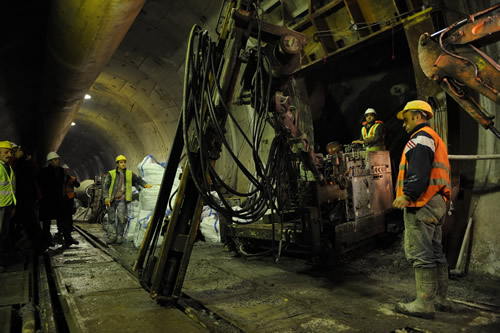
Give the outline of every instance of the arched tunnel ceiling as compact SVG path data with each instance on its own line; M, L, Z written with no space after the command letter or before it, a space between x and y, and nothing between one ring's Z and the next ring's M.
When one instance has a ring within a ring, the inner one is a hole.
M134 15L135 6L144 4L116 50L88 90L91 100L77 100L61 99L56 106L61 110L55 118L67 118L65 108L82 104L73 120L77 125L70 127L66 119L65 129L49 127L49 132L60 131L67 134L57 150L64 162L71 166L80 177L91 178L114 167L114 157L119 154L125 154L129 160L129 168L133 169L147 154L153 154L160 162L167 159L182 100L183 67L188 36L193 25L198 24L215 38L214 30L222 1L187 0L182 2L171 0L124 0L90 1L76 0L70 3L63 0L45 1L27 0L22 2L2 3L0 59L0 122L7 125L2 131L1 140L10 140L36 149L45 137L39 133L42 123L48 119L41 106L46 90L60 91L53 84L61 83L63 89L68 80L52 81L52 65L47 67L48 58L53 56L53 47L64 43L55 39L54 26L62 27L63 40L68 38L63 23L53 21L66 13L76 21L94 20L104 28L121 35L125 21ZM73 72L86 78L93 76L85 72L85 65L91 70L101 59L91 57L107 54L102 50L88 52L90 57L87 64L77 63L81 67L75 67L70 59L51 59L64 64L63 72ZM86 50L82 48L88 40L86 36L74 44L75 49L64 49L64 55ZM101 19L98 10L104 7L121 15L114 20L113 16L107 20ZM111 49L115 41L111 36L103 35L96 45L107 39ZM41 165L45 163L44 154L39 154L38 159ZM88 28L83 23L82 30L97 31L96 27ZM66 30L78 30L78 26L68 25ZM67 89L82 88L78 85ZM114 23L120 27L113 28Z
M183 67L188 37L193 24L199 24L205 29L214 27L220 9L221 1L154 1L148 0L122 42L89 91L90 99L84 101L74 121L77 125L72 127L60 148L61 155L68 155L68 163L79 165L78 159L86 155L92 155L93 151L106 151L110 156L102 159L104 170L98 168L102 167L95 163L88 166L96 174L114 167L114 155L125 154L129 161L129 168L135 170L136 165L146 156L151 154L161 161L166 161L182 103L183 77ZM97 143L97 147L87 143L84 148L89 150L76 155L72 145L80 142Z

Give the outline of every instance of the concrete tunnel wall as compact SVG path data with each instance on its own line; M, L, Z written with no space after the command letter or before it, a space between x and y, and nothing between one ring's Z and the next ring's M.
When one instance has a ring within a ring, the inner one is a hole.
M456 236L448 238L450 251L457 253L461 247L469 218L472 217L473 223L470 242L465 249L466 272L488 274L500 278L500 243L499 239L500 231L500 204L500 159L474 161L455 161L454 166L459 169L460 187L452 216L445 227L452 230ZM500 154L500 140L490 131L477 124L461 107L454 107L447 112L450 123L448 130L448 139L456 146L448 148L456 154L483 155L491 155ZM446 14L449 24L465 17L464 13L473 14L497 4L496 0L481 0L472 2L464 1L445 1L445 6L450 9ZM500 129L500 106L488 99L479 96L477 100L494 118L496 128ZM495 62L500 63L500 42L498 41L483 49ZM457 261L448 259L450 266L454 266Z
M500 159L489 159L491 160L467 161L462 162L470 164L470 173L464 173L464 177L469 176L473 181L467 189L471 196L471 202L466 216L472 219L472 230L470 248L470 256L467 257L469 272L478 272L490 274L494 276L500 276L500 243L498 239L500 232ZM486 155L500 154L500 140L489 131L479 127L477 145L477 154ZM481 98L480 103L498 120L500 117L500 106L485 98Z
M184 3L172 2L168 7L155 2L147 2L122 42L88 92L91 98L83 101L82 105L74 120L76 124L70 131L58 151L72 167L85 178L100 174L115 167L114 158L119 154L124 154L128 160L128 168L137 173L137 165L148 155L154 155L158 161L167 161L172 137L177 125L178 114L181 108L186 44L192 25L196 23L201 25L215 36L214 29L220 4L216 2L206 2L189 1ZM86 164L87 169L75 167L82 164L82 159L94 152L104 155L102 163ZM76 155L72 153L80 143L98 140L99 144ZM93 127L92 133L86 129Z

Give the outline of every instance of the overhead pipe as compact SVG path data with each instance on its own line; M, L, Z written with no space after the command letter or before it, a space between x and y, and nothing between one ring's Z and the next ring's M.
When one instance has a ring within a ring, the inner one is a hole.
M500 154L495 154L491 155L450 155L448 156L449 160L477 160L496 159L500 159Z
M55 0L50 2L49 25L47 41L47 60L44 76L44 99L41 106L41 126L38 140L40 152L56 151L62 142L83 101L85 95L113 54L138 15L146 0Z

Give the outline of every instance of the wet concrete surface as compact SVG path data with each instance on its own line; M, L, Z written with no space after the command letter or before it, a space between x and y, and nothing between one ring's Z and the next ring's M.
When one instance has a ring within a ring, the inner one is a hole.
M399 329L410 328L432 332L498 332L500 328L500 317L498 313L493 313L458 305L455 314L437 312L435 320L425 320L398 314L393 311L395 302L411 299L415 291L413 276L407 273L412 269L400 271L403 277L391 272L387 269L381 270L382 261L380 256L371 260L364 258L350 262L335 269L321 271L311 269L304 260L282 257L278 263L274 263L271 258L249 259L234 256L230 253L224 253L221 247L199 243L195 249L184 286L184 292L202 303L217 314L232 322L236 322L246 332L392 332ZM498 302L499 287L498 283L495 290L490 290L495 295L482 295L490 301Z
M25 253L21 251L10 249L14 251L3 257L5 271L0 273L0 332L20 332L23 330L26 332L34 331L34 286L36 282L34 278L34 272L32 258L33 254L29 252Z
M30 272L25 270L21 271L17 271L7 272L0 274L0 307L5 306L16 304L25 304L29 303L30 297L29 293L30 287Z
M8 305L10 306L0 306L0 332L10 332L11 328L12 308L12 306Z
M74 237L81 243L67 248L52 248L49 254L53 272L58 289L58 297L70 332L208 332L208 330L193 320L178 308L173 306L159 305L140 285L135 276L128 271L111 256L97 249L80 235L74 232ZM89 227L97 237L103 237L104 233L95 228ZM109 248L108 253L115 254L114 250Z
M183 293L202 304L206 308L207 316L219 316L245 332L500 332L500 280L487 276L468 276L450 281L450 297L454 302L454 313L437 312L434 320L421 319L394 313L395 302L412 300L415 293L413 271L404 258L400 244L397 240L389 247L374 249L366 253L342 257L334 268L312 268L304 259L282 256L277 263L270 257L241 257L225 250L222 245L200 242L195 244L184 284ZM109 250L115 252L124 268L131 269L136 258L137 251L130 242L120 245L112 244ZM99 238L105 239L99 225L80 225ZM223 328L216 331L235 331ZM169 310L160 307L158 312Z

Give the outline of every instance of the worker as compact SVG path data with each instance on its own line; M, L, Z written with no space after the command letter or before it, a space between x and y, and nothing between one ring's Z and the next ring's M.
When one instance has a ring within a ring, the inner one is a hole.
M14 142L10 141L12 155L9 160L8 163L14 172L14 174L16 177L16 205L15 214L12 214L10 221L8 236L4 244L4 246L8 252L15 252L19 241L23 240L23 231L22 224L17 222L18 220L15 215L17 215L23 211L22 200L20 202L20 194L22 197L22 189L20 190L19 186L19 182L20 178L16 170L16 166L18 163L20 158L23 154L21 147Z
M397 182L396 197L393 203L393 208L404 210L404 222L405 226L404 241L405 256L414 267L416 283L416 299L410 303L397 303L396 311L405 314L429 319L434 318L435 308L439 310L450 310L450 303L447 299L448 279L448 265L441 246L442 228L447 208L446 203L451 199L450 168L446 145L436 132L430 127L427 121L433 117L433 112L431 107L426 101L415 100L407 103L404 109L397 114L397 118L403 121L403 126L410 136L402 154Z
M72 237L71 234L73 227L73 221L74 207L75 187L80 187L80 183L77 181L76 177L70 175L70 167L66 163L62 166L64 173L64 183L62 211L62 223L64 226L65 231L68 236L67 239L70 241L65 241L65 245L78 244L80 243Z
M359 139L351 142L357 144L363 144L367 151L379 151L386 150L385 141L385 127L382 121L377 120L377 114L374 108L368 108L364 114L365 121L362 123L363 127L361 129L361 135Z
M9 164L9 161L12 156L12 147L9 141L0 141L0 217L0 273L5 271L4 261L5 257L5 245L8 235L11 222L11 218L15 211L16 200L15 193L15 175L13 170Z
M123 155L118 155L115 160L116 168L107 172L103 186L103 196L105 204L108 206L108 217L109 225L107 229L108 234L106 244L111 244L115 243L120 244L123 242L123 235L127 220L127 203L132 202L132 186L139 185L146 188L152 187L131 171L126 169L127 158Z
M63 189L64 173L63 169L59 166L60 162L60 156L55 152L49 152L47 155L48 166L40 170L38 182L41 190L42 197L40 203L39 217L42 222L42 227L45 242L51 246L55 246L51 231L50 233L51 222L54 218L57 222L57 228L59 232L68 237L68 242L70 242L70 235L67 234L62 223L62 209Z
M36 255L44 253L48 245L44 243L42 230L37 216L36 209L37 200L39 199L40 193L36 180L37 168L36 163L33 161L30 149L19 146L15 152L15 160L13 168L16 176L16 211L14 218L16 225L23 228L31 244L33 250Z

